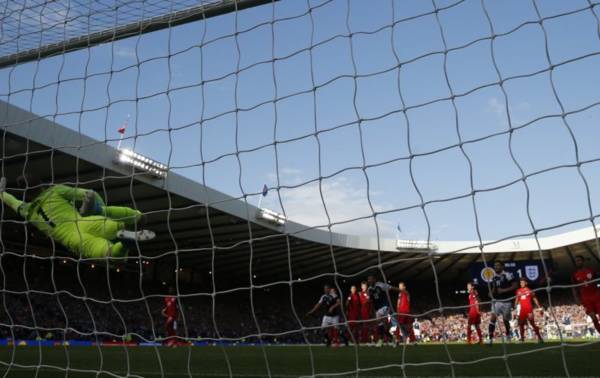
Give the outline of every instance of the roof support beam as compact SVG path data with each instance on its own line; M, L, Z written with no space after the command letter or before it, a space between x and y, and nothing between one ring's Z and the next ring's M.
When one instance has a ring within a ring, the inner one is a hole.
M583 242L582 244L585 250L594 258L596 262L600 264L600 259L597 254L593 252L592 248L586 243L588 242Z
M479 254L474 254L469 260L467 264L467 267L474 263L479 257ZM463 273L463 271L462 270L458 270L456 275L454 276L452 280L454 281L458 280Z
M310 270L314 268L313 264L311 264L309 259L308 264L303 264L303 265L299 267L297 266L294 270L294 266L292 265L294 276L300 276L304 277L308 275L309 277L310 273L309 274ZM394 256L393 255L389 257L382 257L382 262L392 260ZM373 263L372 266L373 268L377 268L378 263ZM337 274L338 273L339 273L346 274L344 273L339 271L342 270L338 268ZM362 271L363 269L368 267L368 265L361 269ZM328 252L329 259L332 259L331 258ZM335 273L332 270L331 274ZM385 265L383 269L385 270ZM369 273L364 273L367 274Z
M447 271L460 261L460 260L464 258L464 256L460 254L457 254L457 258L455 259L446 266L441 270L437 272L438 277Z
M374 254L381 254L381 259L382 263L391 260L395 257L393 253L377 251L378 252L366 251L360 251L360 255L357 257L351 257L343 261L338 261L337 265L339 271L346 271L351 269L349 268L356 266L355 271L362 271L367 266L378 266L379 257L376 261ZM373 264L368 262L373 259Z
M249 238L244 238L239 241L245 241L243 243L231 248L227 248L236 243L233 242L227 245L221 245L217 244L214 252L220 260L228 256L236 257L239 255L246 256L248 253L248 246ZM184 255L187 257L193 254L204 253L212 254L211 244L209 242L210 238L207 238L208 247L198 247L196 251L193 248L187 249ZM279 246L283 244L283 236L281 237L269 238L260 241L262 247L268 247ZM166 248L172 248L174 243L171 239L170 242L163 243L158 245L152 244L151 246L153 250L157 249L161 252L160 250ZM147 254L148 256L152 256L151 254ZM254 242L258 242L255 239Z
M412 259L420 255L418 254L413 254L409 257L407 257L407 261L412 261L408 266L397 265L399 266L393 268L389 269L387 274L396 276L424 262L425 261L429 261L427 255L423 255L423 258L418 258L414 261L413 262ZM398 267L401 268L398 271Z
M288 255L286 254L280 256L267 265L259 264L253 264L253 272L269 271L270 272L278 271L280 269L284 269L288 275ZM294 269L294 265L302 265L307 262L312 262L310 264L313 268L321 265L316 261L325 261L328 259L318 258L322 256L322 248L312 248L308 250L302 251L302 261L298 261L294 264L292 262L292 274L295 274ZM230 264L226 264L230 267L225 272L232 272L236 270L235 266ZM258 252L255 251L255 259ZM248 255L247 260L248 262L249 257Z
M322 246L317 251L309 255L303 255L294 257L292 254L291 257L292 273L295 274L294 264L296 267L300 266L304 266L307 264L313 267L324 267L328 265L333 266L333 262L330 250L328 246ZM351 251L351 249L340 249L336 247L336 250L341 251ZM286 263L287 265L287 258Z
M282 254L280 259L270 261L270 263L265 264L261 264L261 268L268 269L272 269L279 265L280 262L284 262L287 267L288 259L288 255L292 263L292 271L293 269L294 262L298 263L302 263L308 261L312 261L316 266L320 261L330 259L330 254L328 249L324 246L315 245L315 246L302 249L297 249L294 253L302 256L294 259L292 253L289 254L288 253ZM261 258L265 258L262 255ZM270 259L272 258L268 257Z
M444 260L453 255L452 253L448 253L435 260L433 265L434 265L433 269L437 268L437 265ZM410 276L411 279L415 277L417 277L424 272L432 268L431 267L428 263L428 266L421 268L415 273Z
M262 259L269 259L275 257L283 256L287 258L288 253L282 254L282 250L287 250L287 245L283 238L276 238L271 240L261 242L259 249L254 245L255 253L255 257ZM225 260L221 260L230 265L234 264L238 262L247 260L249 251L249 246L246 244L240 253L230 254ZM306 251L321 250L322 246L307 243L300 246L296 246L293 253L299 253L296 251Z
M575 259L570 248L567 246L565 246L565 250L566 250L569 257L573 265L574 267L575 265Z

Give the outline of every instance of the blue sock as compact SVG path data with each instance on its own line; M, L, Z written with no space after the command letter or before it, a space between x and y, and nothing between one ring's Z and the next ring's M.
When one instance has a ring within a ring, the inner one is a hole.
M488 328L488 335L490 339L493 339L496 326L496 324L492 322L490 322Z
M379 329L380 339L383 341L384 340L386 335L385 334L385 329L384 325L379 325Z

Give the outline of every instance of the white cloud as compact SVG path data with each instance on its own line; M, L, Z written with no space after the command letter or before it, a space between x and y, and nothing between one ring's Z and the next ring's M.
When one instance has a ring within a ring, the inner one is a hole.
M302 172L301 170L292 168L283 168L280 170L280 174L286 175L289 176L299 176Z
M506 113L506 109L505 104L499 101L497 97L493 97L488 100L486 110L491 112L499 116L501 116Z
M302 171L298 169L292 168L285 168L279 168L279 178L283 185L291 185L300 184L303 180L302 175ZM269 172L266 176L267 180L273 186L277 185L277 174L274 172Z
M136 58L136 53L134 49L122 46L120 46L114 49L114 55L120 57L130 59L132 59Z
M368 203L365 183L361 181L357 182L346 177L338 176L323 181L320 188L318 181L302 185L296 188L284 188L280 190L281 200L287 216L292 221L309 226L319 226L325 228L330 223L349 222L333 226L331 231L350 234L377 237L374 220L372 216L373 212ZM395 237L395 225L388 221L378 218L379 237ZM285 177L287 182L293 181L300 182L301 171L294 169L285 169L280 169L280 175ZM263 206L281 211L278 196L274 192L263 202ZM370 217L366 219L357 219L362 217ZM375 211L383 210L376 207ZM271 180L273 175L269 175Z

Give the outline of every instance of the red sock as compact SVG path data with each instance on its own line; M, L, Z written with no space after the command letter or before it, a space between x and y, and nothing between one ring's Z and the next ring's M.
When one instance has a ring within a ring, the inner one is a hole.
M409 324L408 327L409 338L410 342L416 342L416 339L412 325L413 324Z
M478 337L478 341L481 343L483 340L482 336L482 332L479 326L476 326L476 330Z
M539 328L532 319L531 321L530 319L530 323L534 331L539 340L542 340L541 334L540 333Z
M350 320L348 322L348 331L349 329L348 335L350 340L353 340L358 341L356 338L355 325L354 321Z
M383 332L383 337L382 335L383 342L387 343L389 340L389 334L387 326L383 326L383 328L381 329Z
M369 342L368 338L369 334L369 324L367 323L362 323L361 326L361 342L365 343Z
M467 340L468 344L471 344L472 340L472 332L471 327L472 326L468 325L467 332Z
M332 341L335 344L339 344L338 331L336 327L332 327L331 331Z
M521 341L524 341L525 339L525 322L520 322L519 325L520 335Z

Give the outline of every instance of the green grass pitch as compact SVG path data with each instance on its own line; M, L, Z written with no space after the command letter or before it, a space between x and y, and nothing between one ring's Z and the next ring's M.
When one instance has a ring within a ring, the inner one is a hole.
M130 347L42 347L4 347L0 349L1 375L5 377L107 377L111 376L174 377L193 377L221 377L225 376L256 377L292 377L309 375L328 376L377 376L381 377L406 376L477 376L508 376L508 367L512 376L565 376L563 357L571 376L600 377L600 344L569 344L562 348L560 344L548 343L543 345L531 344L518 344L487 346L448 345L447 349L442 345L424 345L394 348L390 347L344 347L333 349L317 346L291 346L183 347L172 348ZM454 373L449 364L448 352L452 356ZM505 350L509 354L507 360L503 358ZM405 371L401 367L404 359Z

